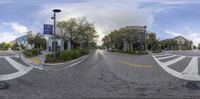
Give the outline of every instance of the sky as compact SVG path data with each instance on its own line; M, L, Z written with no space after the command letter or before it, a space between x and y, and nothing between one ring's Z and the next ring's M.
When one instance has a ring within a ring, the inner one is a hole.
M183 36L188 39L193 41L194 45L198 45L200 42L200 10L200 0L0 0L0 9L1 7L0 16L0 42L8 42L13 40L16 38L26 34L27 31L32 31L36 33L38 32L43 33L43 24L51 24L54 22L51 20L52 14L52 9L58 8L62 10L62 12L57 14L58 21L64 20L68 20L69 18L86 17L89 21L94 23L96 28L97 34L99 35L98 42L99 46L102 43L101 40L105 35L109 34L112 30L128 26L147 26L149 32L153 32L157 34L157 38L161 40L178 36Z

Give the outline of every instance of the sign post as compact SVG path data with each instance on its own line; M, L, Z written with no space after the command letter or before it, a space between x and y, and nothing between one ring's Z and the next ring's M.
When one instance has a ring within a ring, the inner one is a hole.
M43 33L45 35L53 35L53 25L49 24L44 24ZM48 42L47 40L46 45L47 50L50 50L48 46ZM49 38L48 39L49 41Z

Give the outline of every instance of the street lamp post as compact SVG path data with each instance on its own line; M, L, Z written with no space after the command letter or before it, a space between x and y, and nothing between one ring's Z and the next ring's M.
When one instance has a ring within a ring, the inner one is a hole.
M146 53L147 50L147 29L146 31L147 27L148 26L144 26L145 30L145 42L144 47Z
M62 11L59 9L54 9L53 11L54 13L52 18L54 22L54 32L53 34L55 37L56 33L56 13L58 13ZM55 39L54 37L53 44L54 56L54 60L56 57L56 46Z

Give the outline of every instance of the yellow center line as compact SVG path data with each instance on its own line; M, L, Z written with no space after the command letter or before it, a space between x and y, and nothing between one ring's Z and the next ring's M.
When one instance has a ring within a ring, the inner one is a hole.
M119 63L125 64L131 66L138 67L149 68L153 67L151 65L139 64L133 64L122 60L118 60Z

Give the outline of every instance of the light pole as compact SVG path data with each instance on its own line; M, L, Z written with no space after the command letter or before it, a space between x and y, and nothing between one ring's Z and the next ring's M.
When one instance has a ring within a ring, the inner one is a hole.
M147 27L148 26L144 26L145 30L145 42L144 47L146 53L147 50L147 29L146 31Z
M58 13L62 11L59 9L54 9L53 11L54 13L52 18L54 22L54 30L53 28L54 32L53 34L55 37L56 33L56 13ZM54 60L56 57L56 46L55 39L54 37L53 44L54 56Z

